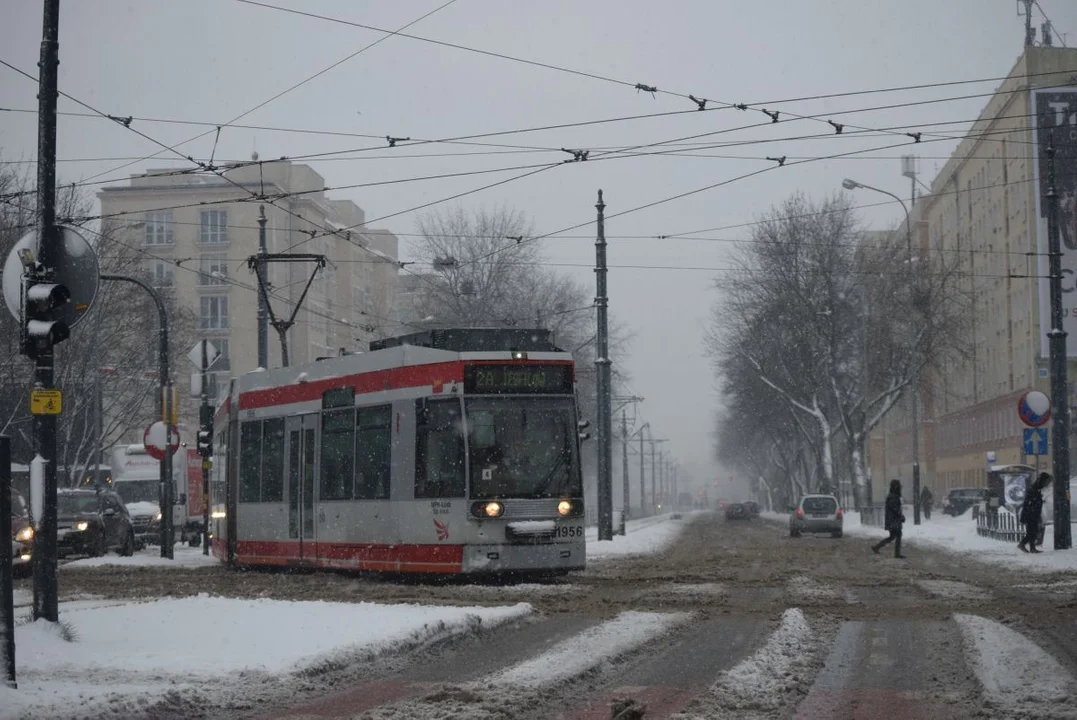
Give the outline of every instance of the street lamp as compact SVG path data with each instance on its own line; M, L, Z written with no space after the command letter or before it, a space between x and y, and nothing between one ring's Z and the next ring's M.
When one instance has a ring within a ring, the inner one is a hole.
M912 385L912 411L911 416L913 492L914 524L919 525L921 509L920 498L921 483L919 457L919 369L913 361L914 373ZM910 292L912 287L911 278L913 267L911 217L906 203L896 194L846 178L842 183L843 188L850 190L864 189L874 191L891 197L901 205L905 213L906 221L908 264L910 276ZM911 355L914 348L910 346L910 361L912 361Z

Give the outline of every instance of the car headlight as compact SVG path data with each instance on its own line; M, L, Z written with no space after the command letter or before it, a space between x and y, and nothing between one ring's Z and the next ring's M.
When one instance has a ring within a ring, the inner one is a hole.
M28 526L16 532L15 540L21 542L29 542L33 539L34 531L32 527Z
M77 531L86 531L90 524L86 521L80 521L75 524L74 529Z
M163 514L160 512L158 512L155 518L156 521L158 521L162 520Z

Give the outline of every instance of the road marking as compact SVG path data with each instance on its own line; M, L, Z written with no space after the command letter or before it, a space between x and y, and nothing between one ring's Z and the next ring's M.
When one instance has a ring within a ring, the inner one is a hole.
M479 688L493 685L535 687L553 684L572 678L588 671L651 640L692 617L692 613L666 613L624 612L612 620L590 628L557 644L547 652L492 675L475 683Z
M991 600L991 594L983 589L963 582L948 580L938 580L920 579L914 583L929 594L948 599L985 600Z

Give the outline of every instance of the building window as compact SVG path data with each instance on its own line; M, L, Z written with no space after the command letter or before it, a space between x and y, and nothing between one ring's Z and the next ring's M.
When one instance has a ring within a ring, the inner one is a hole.
M147 260L147 274L152 285L156 287L164 287L173 285L173 269L172 264L164 260L155 259Z
M228 296L202 296L200 300L200 330L219 330L228 329Z
M223 244L228 242L227 231L227 212L222 210L216 210L212 211L201 211L201 218L199 242L203 244Z
M228 274L227 257L219 255L203 255L200 259L200 267L199 284L204 286L213 285L224 285L227 281Z
M148 212L145 217L145 245L173 245L173 213L169 211Z

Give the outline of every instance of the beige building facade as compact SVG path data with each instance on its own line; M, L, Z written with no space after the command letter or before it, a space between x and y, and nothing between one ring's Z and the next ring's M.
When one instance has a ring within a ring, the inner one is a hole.
M1038 212L1036 112L1032 102L1036 89L1061 88L1070 91L1077 85L1077 48L1029 47L931 184L931 193L917 200L913 208L914 242L922 255L939 252L959 258L960 281L972 300L971 353L966 360L922 379L920 445L922 483L931 488L938 503L949 488L985 486L989 452L998 464L1036 462L1022 453L1022 425L1016 412L1020 395L1033 388L1051 394L1044 338L1049 326L1042 309L1041 294L1046 292L1046 237ZM907 399L872 435L869 445L874 499L882 499L888 479L899 478L911 489L912 465L911 425ZM1059 129L1066 143L1075 142L1069 133L1077 131L1077 122L1072 129ZM1063 269L1063 276L1073 278L1072 254ZM1073 358L1077 338L1070 332L1069 353ZM1073 385L1075 364L1071 360L1068 374ZM1040 464L1049 468L1050 457L1043 457ZM1068 172L1059 164L1059 177Z
M173 170L153 170L131 177L129 184L106 187L98 195L104 221L120 243L140 255L144 278L156 286L173 288L177 301L194 310L199 336L212 342L222 354L213 368L215 385L223 388L222 380L254 370L258 365L257 334L258 282L247 260L259 251L259 213L265 212L267 253L315 253L326 257L326 265L318 270L286 336L291 366L347 351L359 350L391 328L399 241L390 231L366 228L364 211L352 201L327 198L324 179L309 166L280 161L247 164L224 172L224 178L211 173L178 174ZM266 276L270 286L270 304L278 320L290 317L317 265L313 262L269 263ZM281 367L281 343L276 329L268 328L269 366ZM174 379L181 390L187 387L192 366L173 368Z

